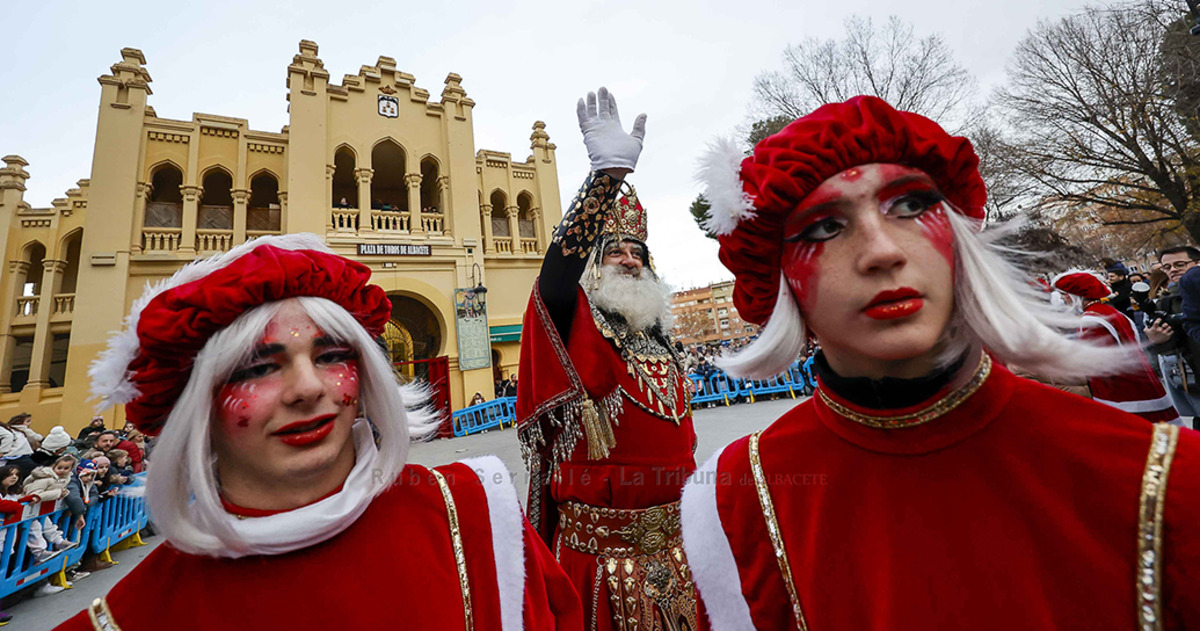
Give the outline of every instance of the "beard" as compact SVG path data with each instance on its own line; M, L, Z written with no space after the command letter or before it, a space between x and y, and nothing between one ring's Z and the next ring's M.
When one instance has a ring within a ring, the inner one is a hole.
M588 297L600 310L621 315L634 332L644 331L656 324L660 325L665 333L673 324L670 309L671 288L646 268L641 268L636 276L628 275L617 265L603 265L600 270L601 276L594 289L588 292Z

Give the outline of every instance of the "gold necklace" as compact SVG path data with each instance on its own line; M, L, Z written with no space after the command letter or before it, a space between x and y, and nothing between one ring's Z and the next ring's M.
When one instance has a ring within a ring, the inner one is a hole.
M955 409L978 390L988 378L993 364L988 354L984 352L978 367L971 379L963 386L928 406L917 411L899 416L874 416L855 411L831 399L822 388L817 390L822 401L834 412L854 422L877 429L901 429L919 426L935 419Z

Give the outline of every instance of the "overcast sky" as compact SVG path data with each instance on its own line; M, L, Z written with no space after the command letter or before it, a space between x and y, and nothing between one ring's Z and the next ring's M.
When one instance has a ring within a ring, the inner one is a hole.
M649 115L645 148L636 173L630 177L650 215L650 246L660 271L677 287L691 287L730 277L716 258L716 246L696 228L686 209L699 190L692 178L695 161L709 139L744 124L754 76L780 66L782 49L807 37L841 37L843 19L856 13L882 21L894 13L916 25L917 37L938 32L985 92L1003 82L1005 62L1026 31L1040 19L1053 19L1081 7L1080 0L927 0L923 1L853 0L593 2L516 0L396 2L240 0L236 2L6 2L5 56L0 62L0 155L20 154L31 163L27 202L42 208L90 173L100 86L94 80L118 60L122 46L142 49L153 80L150 102L160 117L190 120L194 111L248 119L253 130L279 131L286 122L286 70L301 38L314 40L334 83L386 54L437 99L446 73L457 72L475 105L475 147L510 152L517 161L527 157L532 122L543 119L556 146L564 208L589 168L575 118L575 100L585 92L605 84L617 96L627 128L639 111Z

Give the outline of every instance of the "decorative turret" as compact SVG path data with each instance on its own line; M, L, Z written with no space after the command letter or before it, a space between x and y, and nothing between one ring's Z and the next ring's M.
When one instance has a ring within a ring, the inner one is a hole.
M474 100L467 97L466 91L461 87L462 77L455 73L449 73L445 80L445 86L442 93L442 103L446 112L453 115L459 120L466 120L470 110L475 104Z
M148 71L143 67L146 62L142 52L134 48L123 48L120 52L122 60L110 67L111 74L101 75L97 81L103 86L102 95L102 103L108 103L119 109L126 109L133 107L144 108L147 95L152 94L149 84L152 80Z
M0 170L0 208L5 216L10 216L18 210L23 204L23 194L26 189L26 182L31 175L23 169L29 163L19 155L6 155L2 159L6 166Z
M302 91L310 95L315 95L318 79L322 84L327 83L330 75L324 68L322 60L317 56L318 50L317 44L309 40L301 40L299 44L300 53L294 56L291 66L289 64L287 86L290 92ZM291 100L291 93L288 98Z
M530 138L531 142L531 149L534 154L534 158L546 162L552 162L554 157L553 153L556 148L555 144L550 142L550 136L545 130L545 123L542 121L535 121L533 128L533 132Z

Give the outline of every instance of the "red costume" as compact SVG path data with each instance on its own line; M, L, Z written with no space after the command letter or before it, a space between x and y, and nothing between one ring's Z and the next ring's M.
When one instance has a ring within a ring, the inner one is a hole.
M620 183L599 172L591 175L563 221L531 297L523 325L517 407L519 433L531 475L528 509L531 522L552 548L581 597L586 618L594 629L672 629L680 618L693 625L696 617L694 592L681 548L678 506L682 485L694 468L695 439L684 376L669 339L659 330L632 332L620 317L602 312L591 303L578 281L588 255L603 248L595 243ZM623 200L615 206L642 230L620 231L625 239L644 244L644 215L637 203ZM553 297L544 291L551 276L557 279ZM558 315L547 306L554 297Z
M395 485L377 497L352 526L326 542L284 555L224 559L185 554L164 543L146 558L105 597L58 628L66 630L121 629L128 631L159 629L357 629L410 628L425 631L475 629L583 629L577 596L546 548L523 519L503 465L493 456L431 469L409 464ZM452 511L443 493L443 482L453 503Z
M1191 532L1200 518L1200 435L1165 423L1150 424L1131 414L1012 375L977 341L966 340L966 352L953 362L914 379L838 376L820 355L817 393L768 427L717 452L690 478L682 500L684 545L713 630L1011 629L1200 629L1200 602L1191 594L1200 575L1200 542ZM922 116L898 111L875 97L856 97L846 102L826 105L758 144L750 158L728 153L724 184L708 190L723 261L737 277L733 299L743 317L771 328L777 300L795 300L780 284L784 221L832 176L856 177L853 167L878 164L908 167L930 177L955 213L981 219L986 195L972 146ZM838 265L862 264L849 278L868 282L881 259L899 269L915 260L899 252L894 258L835 260ZM962 274L985 259L975 243L954 245L955 271ZM1013 318L998 321L1008 335L1053 334ZM966 301L983 294L956 291L955 309L963 315ZM944 324L952 343L966 339ZM886 361L860 349L858 359ZM1023 304L1009 305L1034 318Z
M1084 271L1068 271L1053 279L1053 288L1083 302L1083 321L1085 325L1080 328L1081 337L1104 345L1140 347L1132 320L1113 307L1100 301L1112 295L1110 287L1092 273ZM1137 370L1123 374L1088 378L1088 385L1094 400L1142 417L1151 422L1181 422L1168 394L1143 355L1138 355L1140 361Z
M396 461L396 442L409 440L407 417L350 419L355 464L335 492L308 505L278 512L233 507L210 482L192 477L171 483L172 470L151 468L148 484L187 485L193 500L178 524L159 513L159 523L169 538L106 596L62 626L67 629L335 629L582 629L582 616L574 590L523 516L510 476L498 458L488 456L432 469ZM212 419L173 413L186 387L196 387L192 370L201 349L212 349L209 339L258 305L298 297L320 297L337 304L369 333L378 335L392 310L384 290L369 283L369 268L329 252L313 234L262 238L186 267L135 302L125 330L115 336L93 371L93 390L108 403L125 403L128 418L149 435L157 435L171 418L173 423L210 423ZM386 366L380 373L363 373L387 393L399 386ZM210 513L201 501L218 495L222 504ZM372 416L368 399L354 415ZM302 395L320 402L325 390ZM415 403L396 399L397 408ZM149 493L152 514L157 494ZM359 401L342 401L343 410ZM190 440L187 449L204 449Z
M1139 416L1151 422L1179 421L1179 416L1169 396L1147 361L1143 359L1137 371L1118 375L1089 378L1088 385L1095 400ZM1084 321L1096 324L1081 331L1083 337L1109 344L1139 346L1132 321L1109 304L1096 302L1084 308Z
M692 570L715 629L796 629L793 592L809 629L1069 629L1138 628L1142 607L1151 607L1167 629L1197 628L1200 611L1190 593L1200 575L1200 542L1187 534L1200 517L1200 435L1168 425L1149 425L1126 413L1017 377L996 364L982 386L951 411L920 426L882 429L851 420L859 414L898 417L928 406L882 411L860 409L828 391L801 404L760 434L735 441L700 468L684 494L684 534ZM757 439L761 473L756 475L750 444ZM781 570L779 549L786 553L788 581ZM773 519L764 515L764 493L773 508Z

